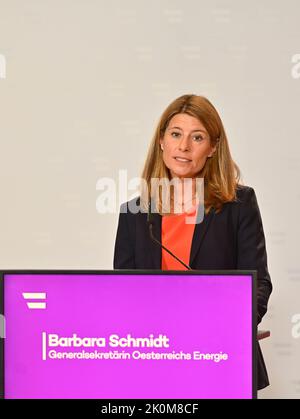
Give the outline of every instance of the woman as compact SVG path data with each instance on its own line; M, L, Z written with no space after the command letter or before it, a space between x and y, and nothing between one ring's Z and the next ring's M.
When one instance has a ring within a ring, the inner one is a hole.
M263 227L259 209L253 188L240 185L239 180L239 169L232 159L225 131L221 119L213 105L205 97L194 95L183 95L172 102L163 113L156 129L148 154L142 176L143 182L140 197L122 205L119 220L114 253L114 269L185 269L184 264L192 269L207 270L257 270L257 279L258 325L266 313L268 300L272 290L272 286L267 264L267 257ZM266 387L269 383L267 373L258 342L258 390ZM151 203L151 222L153 229L153 236L176 255L183 263L177 260L159 246L149 234L149 203ZM171 192L163 193L152 180L177 181ZM186 200L185 179L190 179L190 196ZM196 183L199 179L203 179L204 185L202 198ZM197 217L201 203L204 210L200 222ZM194 221L186 223L188 213ZM140 207L140 212L131 210Z

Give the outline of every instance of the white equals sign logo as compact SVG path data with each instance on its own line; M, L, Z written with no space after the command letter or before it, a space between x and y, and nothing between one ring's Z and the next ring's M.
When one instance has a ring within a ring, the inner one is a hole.
M29 309L46 309L46 301L40 302L42 301L34 301L37 300L46 300L46 293L22 293L24 299L27 300L27 305ZM28 301L30 300L35 300L33 301Z

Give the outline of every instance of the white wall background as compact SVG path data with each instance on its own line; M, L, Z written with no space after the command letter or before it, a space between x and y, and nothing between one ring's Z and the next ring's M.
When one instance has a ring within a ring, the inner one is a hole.
M118 214L99 214L96 209L98 179L105 176L117 179L119 169L128 169L128 178L140 175L148 145L159 117L168 103L185 92L206 95L219 110L229 137L232 153L243 174L244 183L255 187L264 223L270 271L274 286L269 311L261 327L271 329L272 337L262 343L272 385L261 392L260 397L300 398L300 322L292 324L292 316L300 312L300 260L299 256L300 164L299 156L300 60L300 2L296 0L264 0L253 2L233 0L154 0L113 0L0 0L0 180L1 194L0 217L0 268L54 268L111 269Z

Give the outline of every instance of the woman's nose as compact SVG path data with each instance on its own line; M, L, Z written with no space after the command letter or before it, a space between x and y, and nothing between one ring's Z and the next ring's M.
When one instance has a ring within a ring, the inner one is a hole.
M179 150L184 151L188 151L189 147L189 140L188 136L182 136L181 140L180 141L178 146Z

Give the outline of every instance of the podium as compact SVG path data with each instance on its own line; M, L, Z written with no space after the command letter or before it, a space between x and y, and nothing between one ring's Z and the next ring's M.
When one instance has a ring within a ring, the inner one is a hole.
M19 270L2 272L0 282L1 309L6 321L6 338L1 340L1 396L7 398L68 398L117 399L155 399L256 398L256 340L267 337L269 332L257 332L256 319L256 271L213 271L103 270Z

